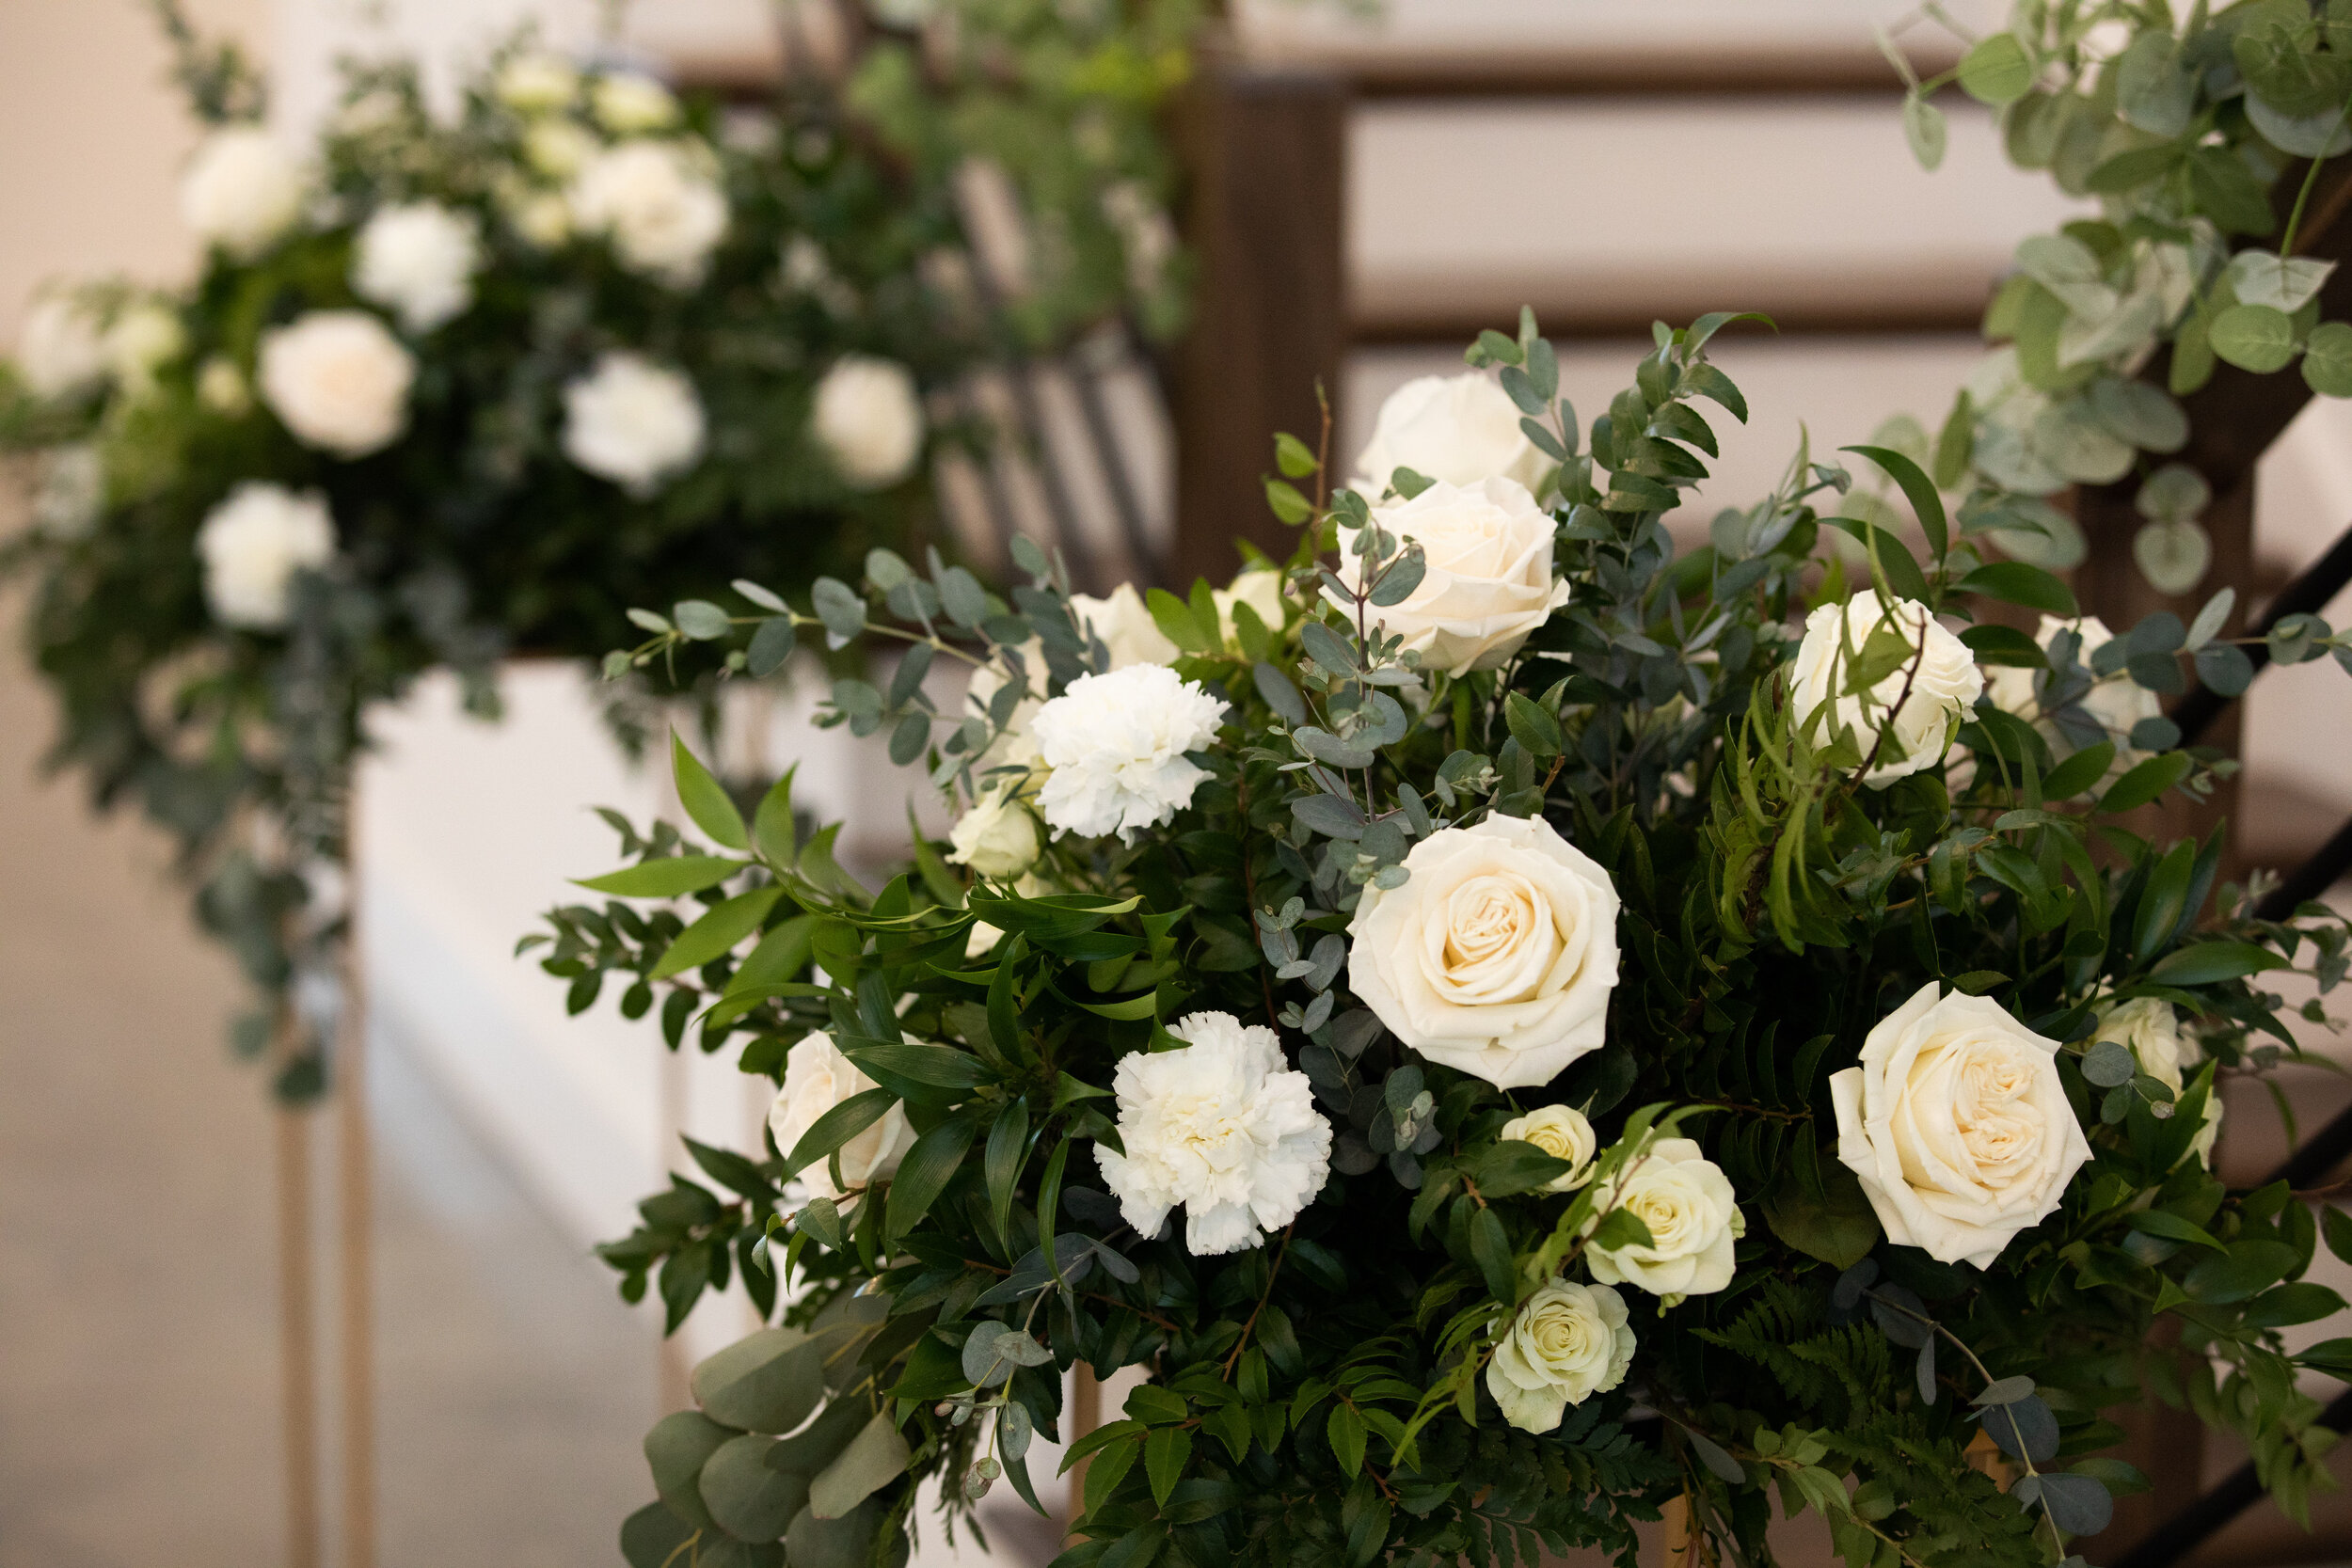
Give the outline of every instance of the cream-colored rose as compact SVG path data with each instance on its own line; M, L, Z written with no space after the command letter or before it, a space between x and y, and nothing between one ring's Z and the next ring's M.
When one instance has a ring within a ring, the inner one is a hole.
M1556 1281L1539 1288L1521 1307L1507 1331L1498 1338L1486 1370L1486 1384L1508 1424L1532 1433L1548 1433L1558 1427L1566 1407L1620 1386L1637 1344L1622 1296L1609 1286Z
M2119 774L2152 754L2133 747L2128 738L2140 721L2162 716L2161 698L2122 672L2099 678L2077 704L2118 747L2109 774ZM1986 691L1996 706L2033 724L2045 738L2070 749L2057 724L2042 713L2035 687L2042 672L2012 666L1993 667L1986 678ZM2070 621L2043 614L2037 632L2037 642L2046 652L2060 634L2072 630L2080 638L2074 661L2088 672L2091 657L2114 636L2100 617L2087 616Z
M1826 745L1839 731L1851 732L1865 760L1876 757L1862 782L1878 788L1940 762L1956 730L1983 690L1983 678L1969 650L1918 602L1900 598L1884 605L1874 589L1865 588L1844 604L1820 605L1809 614L1791 677L1791 693L1799 717L1808 721L1826 707L1828 715L1810 732L1815 745ZM1851 661L1862 658L1874 633L1885 630L1899 638L1909 651L1902 663L1861 694L1848 689Z
M298 440L345 457L359 457L387 446L401 435L407 422L407 397L418 370L415 358L375 316L357 309L312 310L291 325L265 331L260 343L259 378L262 398Z
M1410 500L1376 507L1372 515L1385 531L1422 546L1426 568L1422 579L1401 603L1371 609L1370 616L1422 656L1422 666L1455 675L1503 664L1569 595L1569 587L1553 574L1554 521L1515 479L1489 478L1464 488L1440 481ZM1342 531L1340 578L1352 590L1361 581L1362 562L1355 547L1360 530ZM1327 588L1330 601L1352 611L1352 604Z
M1609 998L1620 970L1615 927L1620 902L1607 873L1541 819L1492 816L1468 828L1445 828L1414 845L1404 863L1410 878L1395 890L1367 887L1350 926L1349 987L1393 1034L1428 1058L1505 1088L1541 1085L1604 1042Z
M858 489L880 489L896 483L912 472L921 454L926 421L914 372L897 361L858 355L846 355L834 362L818 383L812 404L811 432L844 480Z
M1234 606L1246 604L1263 626L1279 631L1284 622L1283 573L1276 566L1252 566L1236 576L1229 588L1212 590L1212 597L1218 614L1220 635L1230 645L1234 638Z
M1990 1267L2013 1235L2039 1223L2057 1209L2074 1174L2090 1157L2089 1145L2067 1100L2056 1065L2057 1042L2033 1033L1990 999L1958 992L1939 998L1931 981L1869 1032L1857 1066L1833 1075L1830 1085L1838 1125L1840 1160L1855 1172L1891 1242L1923 1248L1938 1260Z
M203 587L212 614L223 625L264 631L282 629L290 617L293 584L297 573L325 567L333 558L336 543L334 525L326 499L316 491L296 493L265 482L246 481L208 514L197 535L196 549L203 569Z
M1597 1215L1620 1207L1644 1221L1652 1241L1613 1249L1591 1246L1584 1255L1596 1279L1610 1283L1630 1283L1661 1297L1661 1307L1673 1307L1689 1295L1715 1292L1728 1285L1735 1270L1734 1242L1745 1234L1745 1220L1727 1178L1690 1138L1655 1139L1595 1196Z
M1575 1190L1590 1180L1597 1147L1596 1133L1584 1114L1566 1105L1545 1106L1507 1121L1499 1132L1500 1139L1530 1142L1552 1158L1567 1161L1572 1168L1546 1184L1542 1191L1558 1193Z
M788 1160L798 1141L822 1115L859 1093L878 1086L821 1032L813 1032L789 1048L785 1078L769 1112L769 1128L779 1155ZM893 1104L882 1117L842 1145L834 1162L817 1162L795 1174L812 1196L840 1201L848 1192L891 1177L914 1139L900 1104ZM831 1165L838 1164L843 1184L834 1184Z
M1359 458L1359 485L1368 499L1376 499L1390 485L1394 470L1400 466L1439 482L1470 488L1492 477L1508 478L1534 491L1550 463L1523 435L1518 409L1494 381L1479 373L1468 372L1451 377L1424 376L1409 381L1389 395L1378 413L1373 436Z
M208 356L199 370L196 383L198 402L212 412L230 418L241 417L251 408L250 388L234 361L223 356Z
M2184 1037L2173 1005L2158 998L2143 997L2114 1005L2100 1018L2093 1042L2111 1040L2131 1050L2141 1071L2166 1085L2177 1096L2183 1092L2188 1072L2199 1065L2197 1048ZM2208 1096L2203 1119L2189 1147L2188 1153L2208 1164L2222 1116L2222 1101L2217 1086Z
M1172 664L1181 651L1159 628L1142 596L1133 585L1121 583L1107 598L1077 594L1070 601L1082 635L1101 641L1109 657L1108 670L1118 670L1139 664ZM1042 664L1034 665L1041 673Z
M243 260L256 256L291 229L299 216L308 187L301 167L268 131L255 125L233 125L213 132L199 148L183 176L179 192L182 216L197 236Z
M42 294L26 312L17 346L16 367L27 388L39 398L56 399L94 390L107 372L107 357L98 318L84 301L68 293L55 292Z
M1019 876L1036 863L1041 851L1041 837L1036 816L1022 797L1025 781L1015 779L984 790L977 801L958 819L950 832L949 861L968 866L979 876L1000 880Z
M710 254L727 230L729 214L725 197L709 176L707 150L684 141L640 140L624 143L596 155L582 166L570 193L571 210L582 230L606 234L621 265L675 288L688 288L701 281Z

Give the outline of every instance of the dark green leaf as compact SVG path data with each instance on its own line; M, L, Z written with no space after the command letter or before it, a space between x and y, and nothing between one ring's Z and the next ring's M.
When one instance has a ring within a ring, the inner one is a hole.
M749 863L707 855L685 855L658 858L595 878L576 879L576 884L593 891L626 897L674 897L699 892L717 885L746 867Z

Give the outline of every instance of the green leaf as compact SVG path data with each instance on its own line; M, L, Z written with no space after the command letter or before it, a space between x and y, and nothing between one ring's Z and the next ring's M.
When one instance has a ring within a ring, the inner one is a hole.
M934 1086L969 1090L993 1080L994 1073L975 1054L946 1046L909 1042L874 1041L843 1035L837 1040L846 1054L862 1069L878 1079L886 1074Z
M1096 1568L1148 1568L1159 1552L1168 1534L1168 1525L1154 1522L1137 1526L1124 1533L1101 1558Z
M1299 438L1286 433L1279 433L1275 438L1277 466L1285 476L1292 479L1302 478L1316 472L1320 466L1314 453Z
M1030 1116L1026 1100L1013 1100L997 1117L991 1130L983 1160L985 1184L989 1195L991 1211L1000 1239L1010 1236L1010 1214L1020 1173L1026 1160Z
M2293 357L2295 334L2293 319L2269 306L2239 304L2221 311L2213 321L2208 333L2212 351L2224 361L2256 373L2268 373L2282 368Z
M1915 88L1906 95L1901 109L1904 134L1915 159L1923 169L1932 171L1939 166L1946 153L1948 131L1945 116Z
M808 1499L808 1477L770 1467L768 1457L776 1445L774 1438L748 1433L726 1442L706 1462L699 1487L706 1505L718 1526L739 1540L760 1544L779 1540Z
M1855 1175L1842 1165L1829 1165L1821 1170L1824 1198L1817 1202L1806 1197L1799 1181L1784 1181L1773 1197L1764 1204L1765 1219L1776 1236L1792 1248L1843 1270L1853 1267L1871 1253L1881 1236L1881 1227Z
M2307 341L2301 370L2307 384L2318 394L2338 398L2352 397L2352 324L2326 321L2313 327Z
M818 1162L827 1159L843 1145L882 1117L898 1099L892 1091L879 1087L855 1094L823 1113L786 1155L786 1180Z
M1471 1254L1491 1294L1505 1305L1516 1303L1518 1273L1505 1230L1499 1213L1491 1207L1479 1207L1470 1225Z
M792 1568L868 1568L884 1513L880 1499L871 1499L837 1521L819 1518L812 1508L804 1509L788 1528L786 1544L787 1558ZM719 1563L715 1553L698 1564L672 1564L672 1568L733 1568L737 1565Z
M2255 944L2229 942L2202 942L2177 949L2156 963L2150 973L2150 978L2161 984L2183 987L2197 986L2288 966L2286 958Z
M2039 669L2047 667L2047 658L2039 644L2023 631L1995 623L1988 623L1964 628L1960 634L1961 641L1972 651L1979 663L2019 668Z
M2081 614L2073 592L2056 577L2042 568L2019 562L1999 562L1979 567L1963 578L1955 587L1958 592L1979 594L2033 609L2063 618L2072 619Z
M673 732L674 777L682 806L704 833L723 847L741 851L749 848L749 840L739 813L725 790L684 745L683 740Z
M1352 1478L1360 1472L1366 1449L1367 1428L1361 1416L1351 1403L1340 1402L1334 1405L1327 1420L1327 1435L1343 1472Z
M1840 450L1865 456L1887 472L1903 491L1924 531L1932 557L1939 562L1949 550L1949 532L1947 519L1935 484L1910 458L1891 449L1872 446L1850 446Z
M772 1433L793 1431L815 1410L823 1397L822 1356L827 1341L795 1328L773 1327L758 1330L697 1364L690 1379L695 1400L711 1418L738 1429Z
M2070 800L2098 785L2113 763L2117 749L2113 741L2102 741L2073 754L2052 770L2042 782L2043 799L2054 801Z
M773 884L733 896L708 911L675 938L650 973L649 979L660 980L695 969L725 954L759 927L783 895L783 889Z
M749 863L707 855L685 855L654 859L595 878L575 879L575 884L596 892L625 897L676 897L712 888L748 866Z
M1267 478L1264 483L1264 490L1270 509L1280 522L1292 526L1302 525L1314 515L1312 505L1295 486L1281 480Z
M2226 1252L2227 1248L2201 1227L2181 1216L2158 1209L2136 1212L2130 1217L2129 1228L2173 1242L2202 1246L2217 1252Z
M1153 588L1147 591L1146 601L1155 625L1181 651L1201 653L1215 650L1219 645L1214 627L1202 629L1188 603L1164 589Z
M679 1411L664 1418L646 1433L643 1447L659 1494L669 1509L691 1527L707 1528L712 1523L699 1492L699 1477L709 1457L739 1433L695 1411Z
M873 1417L843 1450L809 1483L807 1507L819 1519L844 1518L868 1497L904 1473L911 1458L911 1449L886 1409Z
M2024 97L2033 85L2034 70L2023 44L2013 33L2000 32L1989 35L1975 45L1963 59L1958 69L1961 87L1971 96L1989 105L2004 105Z
M656 1502L635 1512L621 1525L620 1548L628 1568L672 1568L683 1559L687 1545L692 1540L697 1527L685 1521L665 1503Z
M752 846L758 856L776 871L788 872L795 866L798 848L797 832L792 803L792 787L796 769L788 770L764 794L755 812L752 831Z
M1089 1513L1101 1507L1134 1465L1141 1452L1143 1442L1139 1436L1126 1435L1105 1445L1094 1454L1087 1468L1084 1486L1086 1507Z
M1193 1445L1193 1436L1190 1429L1181 1426L1165 1426L1152 1432L1145 1444L1144 1464L1155 1504L1164 1509L1189 1459Z
M959 1112L917 1138L902 1161L889 1190L886 1230L894 1242L919 1222L957 1170L977 1130L969 1113Z
M672 618L680 633L691 641L716 641L725 638L731 629L729 618L723 609L707 601L696 599L681 601L674 605Z
M2297 1248L2281 1242L2249 1240L2233 1243L2225 1254L2204 1259L2196 1265L2182 1281L2182 1287L2192 1299L2206 1305L2224 1305L2251 1298L2278 1281L2301 1261Z
M1558 756L1565 751L1565 743L1557 718L1518 690L1507 693L1505 705L1506 721L1511 734L1531 755L1539 758Z
M2135 766L2112 785L2101 799L2097 809L2105 813L2121 813L2153 802L2186 776L2194 762L2185 752L2174 752L2153 756Z
M1923 603L1930 597L1925 577L1908 547L1892 532L1858 517L1834 516L1821 519L1826 526L1834 527L1858 540L1873 551L1877 566L1884 573L1887 585L1898 597Z

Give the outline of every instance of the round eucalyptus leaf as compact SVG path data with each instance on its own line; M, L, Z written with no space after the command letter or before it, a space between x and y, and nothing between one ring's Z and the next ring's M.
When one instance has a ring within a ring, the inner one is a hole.
M790 1523L807 1502L809 1478L797 1472L778 1470L767 1464L770 1452L777 1446L774 1438L748 1433L730 1440L716 1450L703 1467L699 1484L704 1504L716 1523L730 1534L750 1543L780 1540Z
M2308 386L2322 395L2340 398L2352 397L2352 325L2342 322L2322 322L2310 333L2301 370Z
M2142 483L2135 499L2135 509L2149 521L2165 522L2194 521L2211 501L2211 485L2199 471L2185 464L2172 463L2160 467Z
M2201 581L2211 562L2212 546L2206 531L2195 521L2150 522L2134 537L2133 557L2146 579L2161 592L2175 594L2187 593Z
M2105 1089L2129 1082L2137 1071L2137 1061L2129 1048L2115 1040L2102 1040L2095 1043L2085 1054L2082 1060L2083 1076L2090 1083Z
M739 1433L695 1411L675 1412L655 1424L644 1441L644 1449L658 1492L670 1511L698 1528L712 1523L699 1491L699 1474L710 1456Z
M2263 304L2238 304L2220 312L2212 323L2208 338L2213 351L2228 363L2257 373L2268 373L2282 368L2293 356L2295 333L2292 320L2285 312Z
M2106 1529L2113 1517L2113 1500L2106 1486L2094 1477L2067 1473L2042 1474L2039 1498L2058 1528L2069 1535L2091 1535Z
M822 1394L820 1344L798 1329L770 1328L757 1331L696 1365L690 1381L695 1397L708 1416L742 1430L773 1433L793 1431L816 1407Z
M830 1519L818 1518L812 1508L804 1509L790 1525L785 1544L791 1568L865 1568L883 1513L880 1503L870 1499L844 1517Z
M664 1568L679 1560L680 1551L694 1535L697 1527L682 1518L668 1506L658 1501L632 1513L620 1528L620 1545L624 1560L632 1568Z
M2308 114L2288 114L2273 107L2254 91L2249 91L2243 99L2249 119L2261 135L2278 149L2298 158L2334 157L2352 150L2352 127L2347 127L2339 106L2331 106Z
M696 641L714 641L725 638L730 630L729 617L722 608L706 600L691 599L678 602L673 606L673 619L682 635Z

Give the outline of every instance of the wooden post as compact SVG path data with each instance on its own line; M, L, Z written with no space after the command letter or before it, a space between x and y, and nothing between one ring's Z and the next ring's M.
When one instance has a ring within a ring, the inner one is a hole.
M1200 267L1194 320L1176 355L1177 528L1168 569L1179 587L1203 576L1221 584L1240 564L1232 544L1238 533L1279 558L1291 551L1296 537L1268 512L1260 477L1273 471L1272 436L1286 430L1311 443L1320 425L1316 383L1337 403L1346 325L1343 229L1346 90L1341 77L1328 71L1252 68L1215 51L1205 51L1179 128L1189 182L1184 229Z
M311 1197L311 1111L308 1106L281 1102L274 1108L278 1199L281 1333L281 1417L285 1479L286 1560L291 1568L320 1568L321 1553L316 1375L317 1333L313 1307L313 1243L315 1231Z
M339 1054L332 1064L337 1106L339 1291L342 1317L341 1350L344 1568L374 1568L376 1555L372 1142L366 1106L367 1012L363 958L359 949L359 868L355 851L348 865L343 1003L338 1021Z

